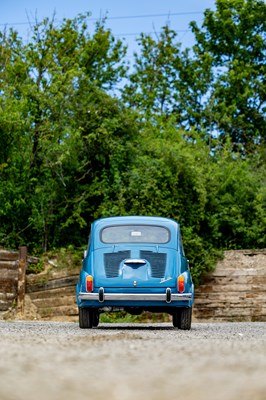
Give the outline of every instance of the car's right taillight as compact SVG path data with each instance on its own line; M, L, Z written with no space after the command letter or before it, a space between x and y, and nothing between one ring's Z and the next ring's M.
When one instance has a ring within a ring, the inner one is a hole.
M185 289L185 277L183 275L179 275L177 279L177 288L179 293L183 293Z

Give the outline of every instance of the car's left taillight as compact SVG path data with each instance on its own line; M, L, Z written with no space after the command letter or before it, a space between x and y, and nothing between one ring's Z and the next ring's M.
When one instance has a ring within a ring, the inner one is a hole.
M93 277L92 275L88 275L87 277L86 275L86 291L90 293L91 292L93 291Z

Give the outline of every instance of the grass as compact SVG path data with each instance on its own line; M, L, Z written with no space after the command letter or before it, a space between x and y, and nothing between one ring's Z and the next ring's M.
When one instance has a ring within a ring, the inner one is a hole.
M158 313L144 312L140 315L132 315L124 311L120 311L118 312L102 313L100 316L100 322L105 323L143 323L154 322L158 323L163 322L170 322L172 317L167 314L163 313Z

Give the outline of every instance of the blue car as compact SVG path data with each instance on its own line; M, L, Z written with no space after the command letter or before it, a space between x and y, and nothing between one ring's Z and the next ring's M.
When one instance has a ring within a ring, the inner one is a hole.
M134 316L146 311L172 314L173 326L180 329L187 330L191 329L192 309L194 298L194 288L187 260L184 253L179 224L171 219L159 217L131 216L122 216L99 219L92 224L88 247L85 252L82 267L76 289L76 295L79 312L79 328L90 328L98 326L100 313L114 311L126 311Z

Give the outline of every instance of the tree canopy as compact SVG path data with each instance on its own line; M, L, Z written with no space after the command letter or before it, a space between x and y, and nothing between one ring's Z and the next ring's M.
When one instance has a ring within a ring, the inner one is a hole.
M65 19L58 26L53 18L47 18L33 26L31 39L25 44L15 30L3 30L0 34L0 244L12 248L26 243L33 253L71 245L82 246L86 244L90 223L96 218L113 215L158 215L173 218L180 222L186 251L191 263L195 280L212 268L221 249L266 247L266 197L265 144L266 70L266 4L259 0L216 0L216 10L205 10L202 27L191 21L191 29L195 36L195 45L190 49L182 50L176 32L165 25L156 39L143 33L138 39L139 49L132 66L128 69L126 46L105 27L105 22L97 23L93 34L89 33L89 15L80 15L72 20ZM119 88L122 94L114 96L113 89Z

